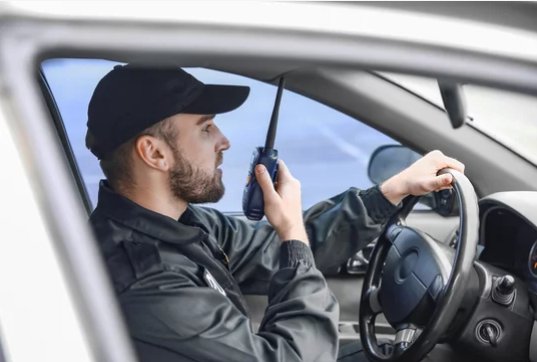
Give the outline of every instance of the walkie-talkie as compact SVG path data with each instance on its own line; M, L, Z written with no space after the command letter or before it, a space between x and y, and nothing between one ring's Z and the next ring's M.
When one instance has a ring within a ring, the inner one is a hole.
M261 220L264 216L264 203L263 194L260 186L255 177L255 167L259 164L263 164L266 168L268 173L271 178L273 183L276 182L278 175L278 152L274 147L280 105L284 84L283 76L280 80L273 111L264 147L256 147L253 152L248 173L247 182L243 194L243 211L246 217L251 220Z

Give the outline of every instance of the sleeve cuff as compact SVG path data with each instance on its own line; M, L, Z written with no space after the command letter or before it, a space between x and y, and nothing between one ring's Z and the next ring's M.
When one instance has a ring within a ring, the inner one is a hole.
M303 262L309 266L314 265L314 259L313 254L310 247L302 241L296 240L289 240L281 243L280 262L280 268L296 267L299 262Z
M392 204L383 194L380 189L380 185L377 185L368 189L359 191L358 195L362 200L366 208L371 219L377 223L381 223L385 221L397 211L402 205L402 202L397 205Z

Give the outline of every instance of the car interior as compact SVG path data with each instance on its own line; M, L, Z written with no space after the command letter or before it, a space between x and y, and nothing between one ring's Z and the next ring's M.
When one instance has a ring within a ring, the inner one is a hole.
M454 189L436 193L414 200L405 200L405 210L387 225L378 242L371 244L343 265L325 274L331 289L340 303L340 343L345 344L360 339L360 329L374 352L376 339L384 338L407 343L411 347L398 353L421 353L431 340L448 345L450 349L473 360L500 361L537 361L537 267L537 186L533 180L537 179L537 166L513 150L472 125L471 117L461 128L454 128L445 109L398 83L381 71L323 67L308 67L276 62L264 64L262 68L247 62L228 62L224 60L198 62L181 58L181 66L194 66L238 75L276 86L280 76L285 76L287 89L337 110L396 140L402 145L384 145L370 155L368 173L372 183L380 183L409 165L421 155L436 149L463 162L466 167L465 175L471 184L461 177ZM89 215L92 205L59 109L43 70L37 77L52 122L82 204ZM416 264L423 274L442 275L443 283L435 279L423 284L425 288L416 299L408 295L408 283L380 288L377 281L383 276L396 273L397 265L407 261L406 249L418 250L427 260ZM267 305L266 296L248 295L247 299L255 326L260 323ZM391 245L398 245L399 257L388 251ZM394 169L386 169L385 164L399 160ZM411 208L418 202L428 205L427 209ZM134 58L115 58L114 61L128 62ZM376 297L380 302L381 311L374 308ZM444 333L436 336L431 324ZM446 313L437 319L436 308ZM453 302L450 306L442 297L449 298ZM372 319L372 311L381 316ZM407 328L398 328L404 320ZM238 212L235 217L245 217Z

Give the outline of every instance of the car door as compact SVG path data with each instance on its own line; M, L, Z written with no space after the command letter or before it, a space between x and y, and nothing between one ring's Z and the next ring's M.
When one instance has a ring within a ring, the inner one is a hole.
M99 50L110 56L147 53L145 59L155 58L159 54L187 56L197 52L207 58L227 55L232 62L244 55L252 63L269 59L270 63L291 59L309 66L328 62L333 65L389 68L438 76L452 76L495 85L508 86L516 90L535 90L535 55L525 34L498 38L511 30L507 27L503 32L485 24L460 23L454 19L434 19L390 11L369 11L364 4L354 5L356 10L344 8L325 9L332 5L324 5L315 13L313 6L293 10L281 6L268 13L266 7L247 13L242 3L230 11L229 4L223 5L234 18L222 20L221 7L203 5L197 16L191 11L174 12L164 7L147 4L145 9L133 7L114 12L109 5L93 8L85 7L34 3L17 8L4 6L1 49L2 57L2 102L0 106L2 122L12 127L16 147L6 156L25 154L17 169L6 166L10 174L21 171L15 186L5 183L4 194L16 194L23 186L30 202L19 197L1 199L13 214L12 204L25 202L24 218L34 221L29 229L39 236L31 245L23 244L26 249L38 244L57 247L61 251L37 258L48 262L27 262L35 267L22 280L33 284L36 270L42 275L54 263L62 263L64 278L71 280L69 295L78 297L75 304L83 311L69 316L78 321L83 313L87 343L100 352L101 361L132 361L116 351L125 351L126 341L112 337L123 336L125 332L117 325L117 311L109 308L111 292L105 288L88 231L84 228L74 193L68 186L67 171L59 165L59 157L31 81L34 69L30 67L39 55L62 51L94 54ZM55 335L47 324L27 325L14 336L20 337L19 350L30 350L27 339L44 331L43 338ZM536 171L525 167L524 162L510 156L507 165L529 180L534 180ZM57 232L50 241L37 227L44 224ZM516 188L532 188L531 182L512 176ZM492 191L502 182L493 180L490 172L484 174ZM511 23L520 24L520 16L504 16L510 7L502 10L502 19L512 18ZM6 259L15 259L13 255L26 255L23 250L13 254L3 253ZM47 351L63 350L56 344L44 346ZM326 22L327 10L334 10L331 22ZM341 277L343 287L357 291ZM65 230L61 229L65 217L71 218ZM53 315L64 305L56 302L57 310L47 312ZM532 12L525 9L524 14L533 21ZM57 205L55 192L60 194L61 202ZM5 268L4 278L8 279L10 270ZM23 284L16 292L29 289ZM20 321L15 320L11 327L21 325ZM475 164L482 159L469 158ZM477 30L475 38L467 36ZM23 167L31 176L22 174ZM70 360L55 356L54 360ZM83 115L77 122L86 122ZM484 163L493 171L494 165ZM18 314L39 315L27 313L34 309ZM4 243L13 246L22 243Z
M384 180L377 180L372 169L386 150L406 152L415 160L421 156L406 149L395 140L355 119L319 102L290 91L284 91L281 104L276 147L295 177L301 181L303 207L307 209L316 203L345 191L350 187L364 189ZM99 59L56 59L43 62L44 91L78 187L89 213L95 207L99 180L104 177L96 159L85 147L86 115L88 102L98 81L117 63ZM230 139L231 147L224 155L223 176L226 192L222 200L216 204L208 205L226 213L242 219L242 194L246 179L248 165L254 148L263 144L271 115L277 87L260 81L226 72L200 68L186 68L189 72L205 83L240 84L250 86L251 92L248 101L235 112L218 116L216 122L224 134ZM341 316L340 329L343 343L358 338L357 320L362 280L367 267L367 261L372 244L367 249L350 259L348 263L326 275L330 287L340 302ZM439 215L432 204L425 201L417 206L407 223L429 233L439 240L445 240L456 223L456 217L446 217ZM267 303L265 296L247 296L255 324L261 321ZM378 327L380 333L391 334L391 328L381 320Z

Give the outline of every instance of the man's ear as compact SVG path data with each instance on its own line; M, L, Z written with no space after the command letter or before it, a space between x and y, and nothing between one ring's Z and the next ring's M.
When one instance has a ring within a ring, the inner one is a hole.
M150 167L164 172L169 170L170 164L168 155L169 151L165 142L149 135L145 135L137 138L135 142L135 151L136 153L143 163Z

